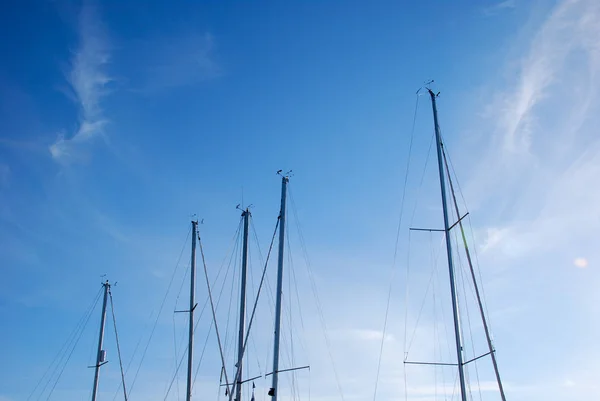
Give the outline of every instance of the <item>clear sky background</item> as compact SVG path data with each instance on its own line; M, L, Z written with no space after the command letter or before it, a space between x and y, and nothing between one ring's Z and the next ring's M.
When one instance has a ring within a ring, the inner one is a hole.
M442 225L433 153L425 167L433 125L428 97L420 95L415 115L415 92L426 80L435 79L442 130L470 215L469 238L474 239L502 376L509 400L576 401L600 396L599 250L597 236L600 225L600 141L597 133L600 122L600 2L593 0L419 1L129 2L26 1L4 1L0 11L0 287L1 401L28 401L32 390L100 288L101 274L118 283L113 291L124 361L134 361L126 379L132 381L144 346L176 265L175 277L130 400L163 400L174 370L175 353L181 356L185 329L185 316L171 313L186 303L185 285L177 301L188 258L189 238L181 261L177 263L193 213L205 222L200 226L212 278L226 256L240 216L234 205L251 203L261 251L265 255L278 213L280 186L277 169L292 169L291 190L326 323L327 342L294 222L290 221L290 245L303 311L295 362L284 359L283 366L311 364L311 372L298 372L304 397L324 401L348 399L373 399L381 339L384 343L377 400L404 399L403 343L406 314L409 333L418 326L415 345L425 359L438 356L427 333L441 332L430 309L417 320L431 266L414 255L439 252L440 237L408 235L408 225L434 227ZM92 382L93 351L99 315L96 309L51 398L69 401L87 398ZM249 373L266 373L272 324L266 295L257 323ZM213 334L194 389L197 398L217 397L220 362ZM414 368L407 373L410 400L430 400L444 388L431 370ZM113 399L120 379L111 324L107 326L109 362L102 370L100 399ZM482 400L496 399L489 364L480 365ZM293 297L287 298L286 331L300 324ZM448 310L446 273L440 269L437 299ZM405 175L408 179L396 261L394 255ZM208 313L198 326L198 345L211 331ZM409 265L416 289L407 304L405 272ZM255 286L261 266L253 239L252 268ZM392 293L386 334L382 332L390 281ZM268 381L257 381L257 400L263 401ZM205 282L198 281L198 303L206 299ZM218 311L225 332L228 299ZM410 162L408 156L414 114L416 118ZM440 350L453 340L436 338ZM274 284L274 265L269 266L270 287ZM177 399L176 384L168 399ZM183 395L183 373L177 382Z

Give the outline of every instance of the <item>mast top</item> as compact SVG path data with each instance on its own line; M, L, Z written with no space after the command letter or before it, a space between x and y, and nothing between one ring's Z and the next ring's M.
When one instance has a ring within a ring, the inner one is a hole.
M287 182L288 182L290 177L293 176L291 168L288 172L282 173L284 171L280 169L281 170L278 170L276 174L282 176L283 179Z
M254 206L251 204L245 207L246 208L241 207L241 204L238 204L236 207L237 210L241 210L242 212L241 216L243 217L247 215L251 215L250 208Z

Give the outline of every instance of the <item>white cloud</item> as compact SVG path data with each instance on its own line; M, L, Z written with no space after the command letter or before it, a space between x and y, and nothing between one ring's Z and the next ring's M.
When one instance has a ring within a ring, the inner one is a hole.
M126 47L126 51L118 58L125 60L124 67L129 68L128 75L128 80L132 91L145 94L151 94L180 87L196 85L222 75L222 69L215 59L215 39L209 32L201 33L193 32L169 37L153 37L148 39L131 41Z
M89 5L84 5L79 16L79 32L80 42L78 48L73 57L67 79L79 108L79 118L77 130L71 135L59 134L57 140L48 149L55 160L62 163L67 163L81 159L81 150L82 145L101 135L107 122L101 106L101 101L107 92L107 87L111 80L105 70L110 60L109 47L104 30L96 9Z
M489 16L495 15L503 11L512 9L516 8L516 0L504 0L500 2L492 5L484 9L483 12L484 15Z
M504 148L510 152L529 151L532 139L532 131L537 128L536 106L549 96L548 90L557 82L561 80L561 72L564 72L565 65L574 51L580 50L588 54L591 71L596 71L598 66L598 44L596 40L600 31L596 22L600 11L597 2L586 0L566 0L555 9L537 34L532 43L529 54L522 60L522 66L516 89L504 97L501 106L500 128L504 134Z
M520 68L514 80L506 84L510 89L491 94L492 101L486 112L486 125L494 127L489 146L467 188L467 199L474 201L477 208L484 207L502 216L504 224L485 229L485 251L500 246L508 253L519 255L533 247L548 246L548 240L559 241L564 230L573 229L576 234L592 224L590 217L600 213L600 192L590 185L599 172L600 144L595 135L595 116L600 109L596 94L600 88L597 78L600 67L600 25L595 23L600 17L600 3L593 0L565 0L556 6L534 36L527 50L519 62Z
M564 0L557 3L528 42L516 43L510 54L520 54L517 63L508 59L502 74L509 77L498 89L489 89L490 105L486 108L482 127L492 127L492 132L483 130L488 146L468 183L465 199L475 202L482 265L495 280L483 280L492 296L488 298L498 350L512 357L501 364L501 374L509 380L518 383L520 396L536 399L574 400L596 395L600 389L592 385L593 381L576 375L581 359L599 357L590 339L598 336L598 326L589 322L588 316L594 312L598 276L591 270L573 273L574 268L583 269L600 255L594 242L600 219L600 188L595 184L600 174L600 139L597 135L600 111L599 91L600 51L600 2L593 0ZM548 330L543 336L552 349L551 356L546 355L546 350L532 345L526 358L520 356L526 346L510 339L534 338L531 330ZM518 377L519 368L529 363L526 359L540 361L539 376ZM555 315L569 315L569 325L542 326ZM512 312L513 317L497 319L494 303ZM597 376L598 368L589 366L590 377ZM561 357L561 366L557 369L553 361ZM577 341L560 342L565 338L577 338Z

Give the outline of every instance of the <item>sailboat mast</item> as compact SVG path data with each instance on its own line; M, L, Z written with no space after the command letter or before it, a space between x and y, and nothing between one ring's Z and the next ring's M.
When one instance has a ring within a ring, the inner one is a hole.
M97 392L99 380L100 367L105 363L105 353L103 349L102 350L103 344L106 315L106 311L108 294L110 287L108 280L102 284L104 288L104 294L102 311L101 316L99 337L96 363L95 368L95 372L93 388L92 393L92 401L96 401L97 396Z
M192 380L193 358L194 319L195 299L195 285L196 263L196 251L197 221L192 221L192 237L191 258L190 281L189 331L188 357L187 378L186 401L191 401L192 395Z
M248 248L248 241L249 221L250 213L248 207L242 214L244 221L243 241L242 258L241 280L240 297L240 313L239 322L238 345L238 354L236 366L238 370L237 376L237 384L235 401L241 401L241 390L243 366L244 338L245 326L246 292L247 270Z
M502 401L506 401L504 390L500 376L499 370L489 328L485 314L483 305L476 279L470 252L467 241L462 221L460 218L459 222L459 226L471 275L478 305L488 346L490 356L491 356L493 366ZM450 178L450 172L447 160L444 153L444 163L449 179L449 183L454 206L455 211L457 216L460 216L458 205L452 181Z
M272 401L277 401L278 393L277 389L278 385L279 355L281 319L282 294L283 276L284 247L285 239L285 228L286 206L287 185L289 181L288 176L282 176L281 205L279 219L279 242L278 267L276 301L276 312L275 319L274 342L273 365L272 381L272 385L269 393L272 397Z
M448 264L452 302L457 358L462 401L467 401L462 350L462 342L460 332L460 325L455 282L450 233L450 229L446 196L444 168L443 169L442 146L443 146L440 133L436 102L436 95L428 88L432 103L438 163L441 194L443 211L445 236Z

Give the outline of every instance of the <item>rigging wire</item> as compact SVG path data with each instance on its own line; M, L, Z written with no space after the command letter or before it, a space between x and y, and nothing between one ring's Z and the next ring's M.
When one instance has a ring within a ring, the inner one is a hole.
M102 288L101 286L93 300L87 308L59 350L55 355L50 364L42 376L38 381L28 396L26 401L30 400L46 377L54 365L60 361L64 356L63 355L72 339L81 328L81 325L88 319L88 315L92 313L102 293ZM43 389L40 395L41 396L47 387L47 383ZM48 384L51 378L54 374L53 372L48 379Z
M302 320L302 314L295 274L295 267L292 254L293 254L290 240L290 236L286 233L288 253L287 253L289 269L290 274L288 274L288 302L289 300L288 310L289 316L288 320L290 328L290 343L292 354L291 364L295 367L293 348L293 334L292 330L294 329L292 318L294 296L295 294L302 328L304 328ZM299 343L303 352L306 352L306 348L302 337L299 337ZM295 288L295 293L292 289L292 281Z
M291 290L292 274L287 274L288 284L288 292L289 296L288 309L289 333L290 339L290 366L295 368L294 340L293 331L294 333L293 318L293 314L292 310L293 306L293 294ZM288 259L289 270L291 273L294 269L292 254L289 232L289 224L286 228L286 235L288 251L287 255ZM299 399L298 390L296 386L297 378L296 371L292 371L290 376L292 397L293 400Z
M124 400L127 401L127 395L125 383L125 378L122 361L119 339L117 328L116 319L114 310L114 306L112 293L109 287L108 291L110 300L111 311L116 341L116 345L119 362L123 390Z
M502 400L505 400L505 395L499 374L493 346L492 337L490 333L490 328L485 316L490 313L487 309L487 302L485 302L485 293L482 285L482 291L484 299L483 302L479 291L471 258L462 221L458 220L466 256L468 263L470 274L473 286L469 286L478 305L488 346L492 361L498 386ZM459 215L458 206L448 164L448 158L445 151L443 151L444 160L449 183L455 208L456 214ZM480 282L482 282L481 273L481 269L477 268ZM471 231L471 236L473 232L471 222L469 218L469 224ZM463 196L461 190L461 197L463 198L463 202L466 203ZM460 186L457 179L457 184L460 191ZM477 364L476 362L475 367L477 372Z
M177 333L176 328L175 313L172 314L173 326L173 331L174 353L174 364L178 363L177 362L178 357L177 344ZM177 395L177 399L179 400L180 398L179 377L178 370L176 369L175 375Z
M254 319L260 295L265 278L268 264L277 232L279 225L279 217L275 226L270 245L268 251L262 274L255 300L247 329L242 350L242 356L245 352L249 336ZM235 386L239 379L240 371L238 368L233 382L233 386L232 391L235 391ZM229 394L229 400L231 401L233 397L233 393L231 391Z
M178 357L176 354L175 363L175 372L167 389L164 400L166 400L178 375L179 370L189 348L189 343L183 351L183 352L177 364ZM234 256L232 255L226 271L216 305L219 306L227 278L231 269L231 262ZM208 295L194 324L194 331L195 331L204 313L209 302L209 298ZM223 270L227 256L226 256L221 264L221 265L213 282L213 286L216 285ZM238 237L239 231L241 226L238 226L238 229L235 234L230 245L229 249L235 253L234 244L235 246L235 241ZM203 358L201 357L197 366L196 372L194 377L198 376L197 375ZM211 319L211 324L208 332L209 334L212 327L213 322ZM184 332L181 337L181 341L183 340ZM204 347L206 347L207 338ZM195 384L195 377L193 382Z
M164 399L166 400L169 394L176 376L178 373L182 363L185 358L186 354L189 349L189 343L183 351L179 363L177 363L175 372L171 381L169 385ZM208 304L209 299L207 297L205 302L194 324L194 331L195 331L199 323ZM212 320L210 325L209 332L212 327ZM217 278L218 280L218 275Z
M433 310L433 347L434 361L437 361L437 352L436 346L439 346L438 341L437 314L436 305L437 307L436 298L436 294L435 279L432 283ZM430 252L431 263L434 264L435 254L433 244L433 235L431 231L429 232ZM437 374L438 366L434 366L434 399L437 400L437 395L438 379Z
M455 264L458 278L454 281L461 281L456 284L457 289L456 296L457 303L460 319L460 333L463 345L461 350L466 356L466 347L465 342L466 338L464 334L463 315L462 311L464 310L467 320L467 325L470 335L470 341L472 348L473 356L476 356L473 341L469 311L466 294L466 290L463 273L462 259L457 255ZM465 376L469 394L468 395L472 401L473 401L473 394L470 377L469 366L465 364L464 367ZM454 234L455 246L458 247L458 239L455 231ZM461 289L464 296L464 302L460 302L460 291ZM480 387L479 382L478 383L478 387Z
M84 331L95 307L97 303L97 300L93 308L88 315L81 330L80 331L77 338L74 343L68 355L66 360L63 365L51 389L46 400L50 399L63 373L68 363L71 358L74 351L81 338ZM41 393L40 396L41 398Z
M238 245L239 235L241 228L241 220L236 231L230 242L226 255L222 261L216 276L213 282L214 287L217 283L227 260L229 257L229 261L217 302L217 307L218 309L224 288L233 260L233 256ZM178 381L179 374L179 370L181 362L177 363L178 358L178 353L176 350L174 365L175 373L173 374L177 376L172 379ZM207 297L200 313L195 323L194 329L196 328L210 299ZM176 301L177 304L185 283L185 277L184 275ZM166 392L166 398L169 394L173 383L170 383ZM186 347L183 351L182 358L184 358L189 346L187 344ZM180 337L180 342L182 342L186 332L183 332ZM179 382L177 382L177 387L178 397L179 399ZM190 266L190 262L185 274L186 276ZM175 347L176 348L177 341L174 337ZM200 362L196 367L200 369ZM176 305L174 309L178 309ZM197 376L198 371L196 371Z
M411 348L415 338L417 329L419 323L425 306L425 302L432 286L433 281L438 268L438 264L437 263L442 249L443 242L443 238L440 244L440 248L433 262L433 266L426 290L424 297L423 295L423 300L419 309L415 326L411 335L410 341L408 342L408 346L406 350L406 354L408 354Z
M125 374L127 377L127 374L132 363L136 355L140 345L143 338L143 334L138 340L138 341L135 347L132 355L130 360L129 361L125 370ZM115 400L121 388L121 382L119 385L113 396L113 401ZM144 329L144 331L147 327L147 324Z
M289 316L290 334L290 339L292 356L291 365L295 367L293 344L293 333L294 327L292 323L292 309L294 298L294 294L298 310L301 329L303 334L305 333L302 309L299 294L297 281L295 271L296 269L293 260L293 254L290 240L290 236L286 234L288 250L288 261L290 274L288 276L289 309L290 317ZM305 344L304 339L301 335L299 338L299 342L302 352L309 354L307 346ZM292 373L297 377L297 372L293 371ZM292 282L294 286L294 291L292 291Z
M474 343L474 339L471 322L468 306L466 302L466 287L464 273L465 275L463 263L459 263L459 272L461 280L462 287L463 293L465 297L465 309L467 318L467 322L469 331L471 347L473 355L473 358L477 356L476 353ZM482 395L481 388L479 371L478 366L478 361L474 360L473 362L475 370L480 401L482 401ZM458 238L455 238L457 245L458 247ZM471 396L472 399L472 393Z
M165 294L161 303L149 337L144 348L140 361L133 379L129 391L129 395L131 396L141 368L143 362L147 353L150 344L156 329L159 319L161 315L176 274L179 266L180 261L182 257L185 247L190 236L190 230L187 230L187 235L181 250L174 269L167 287Z
M291 185L288 185L288 190L290 197L293 213L295 218L299 241L304 258L311 288L316 302L317 310L322 327L329 356L340 397L344 401L344 396L341 384L333 356L325 318L324 317L323 310L312 271L311 265L303 235L301 229L301 224L297 214L297 210L291 188Z
M273 293L271 287L269 283L268 276L266 276L265 279L267 286L267 292L269 303L270 308L269 309L271 316L272 320L274 320L274 313L275 303ZM257 233L254 225L251 220L251 225L253 233L257 246L260 261L264 266L265 262L261 250L259 241ZM288 187L289 189L289 184Z
M175 313L178 309L178 303L185 284L188 273L191 267L191 259L186 265L186 269L185 269L177 295L175 300L174 313L172 314L173 330L173 334L174 352L175 356L174 360L174 364L176 364L178 354L177 347L176 323L175 318ZM179 381L179 377L178 373L176 377L177 383L176 387L177 389L177 397L179 400L180 394Z
M193 234L198 236L199 246L203 265L206 281L208 294L210 302L216 335L222 362L226 383L226 387L229 391L229 381L227 375L226 365L220 336L216 319L216 313L212 296L206 263L204 254L200 235L199 231Z
M411 238L411 232L409 229L408 238L408 242L406 267L406 274L405 281L406 285L405 294L405 310L404 329L403 348L404 358L403 362L406 362L408 358L407 345L407 338L408 316L409 293L409 289L408 282L409 284L410 262ZM404 391L405 401L409 400L408 399L407 374L407 370L405 364L403 364L404 387Z
M251 260L252 260L251 253L251 248L249 245L248 250L248 269L250 273L251 281L252 293L254 294L255 292L253 276L252 271L253 270ZM262 376L263 370L261 366L259 357L257 356L259 355L254 339L254 337L250 337L251 344L253 348L256 359L258 370ZM249 319L248 318L248 312L246 309L246 313L245 320Z
M192 386L194 386L197 378L197 376L200 370L200 366L201 366L206 349L208 341L210 337L210 332L212 328L213 322L211 321L204 344L203 345L202 351L197 365L196 372L193 379Z
M445 303L441 297L437 297L436 304L439 302L439 307L440 313L442 317L448 316L444 307ZM447 321L442 318L442 324L445 336L444 338L448 339L451 338L448 330L448 326ZM442 376L442 382L446 384L446 369L452 368L448 366L441 366ZM452 360L452 353L449 346L444 348L447 353L448 360ZM448 389L444 384L444 396L446 400L448 397ZM443 351L440 343L439 352L439 357L442 358ZM439 274L437 276L438 280L442 279ZM442 287L441 285L438 285L438 289Z
M415 107L410 138L408 154L401 200L400 213L396 236L394 253L390 283L388 291L382 336L378 359L373 398L373 401L376 400L380 371L387 328L388 318L392 291L396 273L396 264L399 240L401 229L402 220L404 212L404 205L406 193L406 189L408 180L410 163L412 152L414 136L420 95L418 91L416 95Z
M410 261L411 239L411 232L409 229L408 239L407 260L407 264L405 280L405 311L404 334L404 362L408 359L407 342L408 316L408 311L410 295L409 289L410 275ZM413 225L421 190L423 185L434 141L435 133L432 133L420 179L416 194L415 202L411 216L409 226ZM406 366L405 365L403 370L404 374L404 390L405 400L408 400L408 394Z
M233 278L231 282L227 319L224 340L225 359L228 360L230 352L235 349L235 336L236 332L235 328L239 325L235 324L230 336L230 326L232 313L231 312L233 305L234 296L236 284L238 284L236 278L241 276L241 265L238 263L241 259L242 252L241 239L242 233L240 233L237 240L235 249L232 254L232 258L234 254L238 257L235 257ZM239 316L239 303L236 303L237 307L234 317ZM240 275L236 274L236 269L240 266ZM243 221L243 216L239 222Z
M449 164L450 168L446 164L446 170L449 178L449 182L452 183L450 176L450 170L451 170L460 195L463 202L463 205L467 213L469 212L466 201L455 171L454 166L450 157L445 150L447 149L447 145L445 145L445 149L442 149L443 156L445 161ZM483 285L483 281L481 273L481 269L479 267L479 260L478 256L477 247L474 245L473 249L475 256L477 271L479 280L479 284L475 283L473 284L481 289L483 307L485 311L485 316L490 316L487 304L485 292L485 288ZM468 217L469 227L470 233L472 238L474 237L471 218L470 214L466 217ZM490 322L488 320L487 323L490 333L490 337L494 337L491 334L492 331Z

